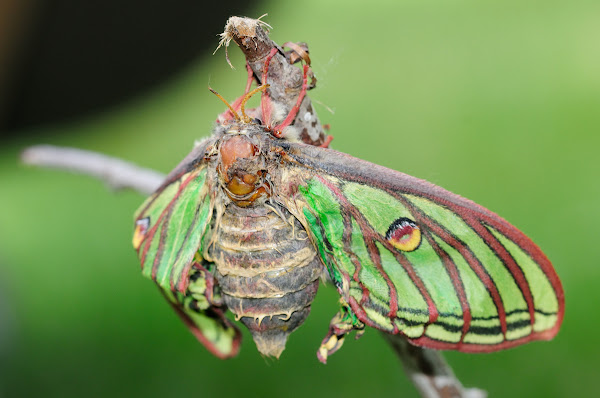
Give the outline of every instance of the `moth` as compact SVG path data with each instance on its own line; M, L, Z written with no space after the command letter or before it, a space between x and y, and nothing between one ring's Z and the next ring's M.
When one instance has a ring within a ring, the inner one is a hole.
M305 64L303 89L293 110L279 125L270 119L271 107L266 84L240 97L219 119L211 137L201 141L136 212L133 245L139 256L143 274L154 281L194 335L218 358L231 358L238 353L242 334L226 314L228 310L249 329L260 353L279 358L289 335L302 324L308 315L322 275L326 274L340 294L340 312L334 316L317 355L322 362L341 347L345 336L352 331L363 332L366 326L406 337L412 344L433 349L449 349L467 352L492 352L535 340L551 339L558 331L564 315L564 297L561 283L548 258L528 237L499 216L473 202L423 180L352 157L323 146L310 145L289 139L281 132L294 121L306 89L307 69ZM261 108L254 113L260 118L250 118L244 108L249 97L262 91Z

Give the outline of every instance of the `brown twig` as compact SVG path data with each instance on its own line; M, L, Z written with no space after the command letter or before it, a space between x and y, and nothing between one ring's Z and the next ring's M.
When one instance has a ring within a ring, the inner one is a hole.
M48 145L31 146L22 152L21 159L23 163L31 165L65 170L94 177L105 182L113 189L132 189L144 195L149 195L157 189L164 179L165 175L153 170L140 167L132 163L116 158L95 152L72 148L60 147Z
M452 370L439 351L426 349L412 345L403 336L381 333L390 345L402 363L405 371L423 398L485 398L487 395L485 391L477 388L464 388L460 382L455 376Z
M300 93L303 82L303 71L291 63L302 60L309 65L308 48L304 43L294 44L286 43L292 50L286 53L281 47L271 40L263 28L269 26L260 20L241 17L231 17L226 24L221 43L226 47L232 40L239 46L252 70L255 78L259 84L269 83L268 93L271 102L284 118L292 110ZM326 139L326 135L309 98L305 96L300 106L299 112L292 125L303 142L313 145L322 145ZM274 48L276 52L268 64L267 82L263 81L263 73L266 59ZM308 75L312 80L310 88L314 87L316 80L311 70Z

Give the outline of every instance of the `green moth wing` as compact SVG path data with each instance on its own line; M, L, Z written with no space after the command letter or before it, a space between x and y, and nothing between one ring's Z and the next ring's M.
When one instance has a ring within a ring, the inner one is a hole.
M156 282L162 293L192 333L211 353L220 358L229 358L238 354L242 334L224 315L225 307L214 299L214 283L212 275L197 261L201 250L202 241L212 216L213 202L209 185L207 181L207 167L204 161L204 155L212 140L205 140L196 146L192 152L169 174L163 184L142 205L135 214L135 228L133 243L140 260L143 274Z
M203 160L203 155L210 142L206 139L196 147L167 177L164 183L142 205L135 214L135 228L133 243L141 263L142 273L153 280L162 288L183 293L186 291L193 259L200 247L202 238L211 218L213 205L207 179L207 168Z
M475 203L425 181L328 149L288 143L280 145L285 152L286 170L283 174L278 198L304 225L341 295L361 322L389 333L405 335L413 344L436 349L453 349L466 352L490 352L541 339L550 339L557 333L564 315L564 297L561 284L549 260L529 238L502 218Z
M211 353L219 358L224 359L235 357L239 352L241 341L241 333L229 319L225 317L223 307L213 305L212 275L196 263L197 267L193 269L188 291L184 294L166 289L160 288L161 292L190 331Z

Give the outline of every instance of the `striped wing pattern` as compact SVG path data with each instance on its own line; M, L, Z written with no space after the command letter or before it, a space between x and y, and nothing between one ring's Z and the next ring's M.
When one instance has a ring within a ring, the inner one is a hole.
M146 200L135 215L136 227L133 243L141 262L143 275L152 279L163 289L185 293L194 256L198 251L203 236L212 215L212 207L211 198L206 181L207 169L205 165L201 165L190 170L184 170L178 175L174 176L155 193Z
M241 333L223 313L221 309L212 307L204 310L198 309L197 303L191 295L183 295L182 293L164 289L161 289L162 293L172 306L178 315L190 330L193 335L214 355L221 359L225 359L235 357L239 352L241 340Z
M238 353L241 340L241 333L224 315L225 308L212 305L207 299L205 292L209 287L202 272L204 268L197 263L201 243L211 218L213 205L207 182L207 166L201 161L207 145L205 141L194 150L167 178L164 184L142 204L135 216L135 229L133 243L141 262L142 273L156 282L164 296L195 337L214 355L222 359L234 357Z
M408 337L413 344L436 349L452 349L468 352L491 352L535 340L552 338L559 329L564 314L564 300L561 284L550 262L537 246L520 231L493 213L469 201L424 181L329 150L307 150L291 152L296 168L285 178L298 191L291 205L308 230L335 285L361 321L368 325L390 333L400 333ZM399 250L385 235L395 220L412 219L420 227L421 241L417 249L410 251Z

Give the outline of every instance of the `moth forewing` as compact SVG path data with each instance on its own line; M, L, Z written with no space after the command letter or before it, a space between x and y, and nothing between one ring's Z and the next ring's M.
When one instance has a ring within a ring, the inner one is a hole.
M295 201L296 214L303 220L334 281L360 320L370 326L392 333L403 333L415 344L438 349L453 349L469 352L484 352L507 348L533 340L552 338L559 329L564 313L564 297L560 281L547 258L536 245L520 231L495 214L470 201L427 182L330 150L290 143L288 154L292 159L283 184L300 193Z

